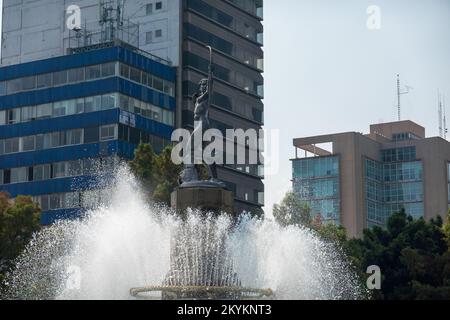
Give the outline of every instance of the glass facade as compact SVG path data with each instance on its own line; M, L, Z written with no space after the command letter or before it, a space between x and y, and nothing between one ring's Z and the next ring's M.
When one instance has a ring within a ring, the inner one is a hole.
M393 213L404 209L406 213L416 219L424 216L423 166L422 162L416 160L416 152L415 147L408 147L395 149L382 150L382 156L383 162L379 162L368 158L365 159L365 192L367 219L367 226L370 227L375 225L384 226L389 216Z
M340 224L340 188L339 157L335 156L325 157L299 159L293 160L293 189L296 195L310 207L312 217L320 215L323 222L332 222L336 224Z

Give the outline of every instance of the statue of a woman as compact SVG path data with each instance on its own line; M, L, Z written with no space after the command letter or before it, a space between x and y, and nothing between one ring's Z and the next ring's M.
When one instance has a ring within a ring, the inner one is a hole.
M188 148L191 152L188 159L185 162L185 166L180 178L180 184L199 181L199 175L196 166L195 154L203 155L203 135L205 131L211 128L209 118L209 110L211 103L213 84L212 55L212 48L208 46L210 53L210 59L208 79L202 79L199 83L198 91L193 96L193 100L195 105L194 114L194 129L187 144ZM210 181L220 183L218 180L216 164L212 162L212 164L207 165L210 177ZM194 148L192 146L195 137L201 137L202 141L201 143L194 143Z

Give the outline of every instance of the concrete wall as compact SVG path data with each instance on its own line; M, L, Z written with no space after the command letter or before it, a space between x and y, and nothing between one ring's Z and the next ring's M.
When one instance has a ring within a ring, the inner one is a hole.
M66 26L66 9L69 5L76 4L81 8L82 27L86 25L86 29L93 32L100 31L99 18L99 0L4 0L3 39L1 65L8 65L32 61L65 54L66 50L69 46L69 31ZM179 64L180 30L180 0L157 0L163 3L161 10L155 11L155 0L135 0L126 2L124 14L125 18L130 17L132 22L140 24L139 37L139 48L172 62L175 66ZM146 32L162 29L162 37L157 39L153 36L154 41L146 44ZM147 3L153 3L153 14L146 15L146 7Z

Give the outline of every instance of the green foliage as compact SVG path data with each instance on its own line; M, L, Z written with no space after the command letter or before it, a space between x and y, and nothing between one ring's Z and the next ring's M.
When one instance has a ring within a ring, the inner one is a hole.
M383 280L382 285L382 290L380 298L389 299L450 299L450 280L450 255L446 241L442 219L438 219L427 222L423 219L414 220L406 215L404 211L392 215L388 220L386 230L377 227L364 231L363 239L351 239L348 252L363 273L369 265L377 265L381 268Z
M135 156L133 160L129 162L131 170L141 183L143 187L149 195L149 199L150 199L156 202L170 206L170 200L171 194L178 185L180 173L183 169L183 165L175 165L171 159L172 146L168 146L162 150L160 154L156 154L150 144L140 144L135 151ZM196 167L199 171L199 178L202 180L207 180L209 176L205 165L201 165Z
M13 202L7 193L0 192L0 283L3 275L8 269L12 267L12 261L21 254L34 233L40 229L40 209L36 204L32 202L31 197L25 196L18 196Z
M130 163L130 167L132 171L139 180L151 199L156 202L170 205L170 196L172 191L177 187L179 175L182 169L182 165L176 165L171 160L172 147L169 146L162 150L160 154L156 155L152 147L148 144L140 144L135 151L135 157Z
M273 207L273 214L275 219L279 224L283 226L292 225L301 225L308 226L311 224L310 209L307 204L302 201L298 199L294 192L288 192L283 199L280 204L275 204Z

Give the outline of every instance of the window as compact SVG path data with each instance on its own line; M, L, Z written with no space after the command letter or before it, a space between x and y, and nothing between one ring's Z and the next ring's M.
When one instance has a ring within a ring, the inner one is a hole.
M68 74L67 70L62 70L64 71L54 72L53 75L53 85L55 86L62 85L67 83L67 78L68 80L67 74Z
M22 147L22 151L26 152L27 151L31 151L35 150L35 136L26 136L28 137L23 137L23 141L22 142L23 146Z
M116 125L107 125L109 126L104 126L100 127L100 139L101 141L114 140L115 138L115 131Z
M68 70L68 80L70 83L79 82L84 80L84 68L76 68L78 69L74 69Z
M6 111L2 110L4 111L0 111L0 125L5 125L6 123Z
M7 110L7 122L8 124L12 124L19 123L20 122L20 118L21 110L20 108L16 108L16 109Z
M62 145L64 145L64 143L61 138L61 133L59 132L53 132L49 134L50 140L50 148L58 147Z
M129 111L129 97L124 95L120 95L119 100L119 107L124 110Z
M26 77L22 78L22 89L25 90L31 90L35 88L36 86L36 77L34 76L29 76L31 77Z
M100 96L96 96L94 97L89 97L85 98L85 112L91 112L100 111L101 109L102 97Z
M49 196L49 209L52 210L58 209L61 208L61 202L62 195L58 194L54 194Z
M76 114L83 113L84 111L84 98L80 98L80 99L75 100L75 112Z
M11 169L11 182L9 183L17 183L26 182L28 181L28 177L27 172L28 171L26 167L23 167L19 168L15 168Z
M90 66L86 67L86 80L90 80L97 79L101 77L101 66L99 65L93 65L95 66Z
M8 184L11 183L11 171L10 169L7 169L3 170L3 182L4 184Z
M98 142L99 140L99 128L97 127L92 127L90 128L85 128L84 131L84 143L91 143Z
M167 81L164 81L164 92L169 95L172 96L174 96L174 85L171 83Z
M72 129L74 130L69 130L65 132L65 141L67 145L77 145L82 143L82 136L83 134L82 129Z
M114 62L110 62L112 63L106 63L101 66L102 77L107 77L114 76L115 74L115 67L116 63Z
M102 110L106 110L116 108L116 94L107 94L102 96Z
M151 3L149 4L147 4L146 7L146 15L149 15L153 13L153 4Z
M163 80L159 78L155 77L153 77L153 86L156 90L163 91L164 89Z
M2 95L6 95L6 88L7 84L6 86L6 81L0 81L0 96Z
M155 38L161 38L162 36L162 31L163 30L159 29L155 31Z
M120 76L124 77L125 78L129 78L129 75L130 69L128 65L124 64L121 63L120 66Z
M37 88L46 88L51 86L52 84L52 74L50 73L46 74L42 74L37 76Z
M174 124L174 119L173 112L167 110L163 110L163 123L164 123L168 125L173 126Z
M158 2L156 2L155 6L155 10L161 10L162 8L162 2L160 1Z
M68 102L66 101L62 101L58 102L55 102L53 106L53 117L65 116L68 112L67 113L68 106Z
M148 31L150 32L146 32L146 44L149 44L153 42L153 31Z
M51 118L52 114L52 104L45 104L41 105L38 105L36 108L36 118L39 119Z
M53 164L53 178L58 178L67 176L66 175L66 163L64 162L59 162L61 163L57 163Z
M130 112L137 113L135 114L140 114L141 112L141 102L139 100L132 98L130 98L129 103Z
M130 70L130 79L133 81L140 83L141 81L141 71L138 69L131 67Z
M68 175L71 176L77 176L82 174L82 164L81 160L76 160L74 161L69 161L68 164Z
M30 107L26 107L22 108L22 113L21 117L23 122L32 121L36 119L36 107L32 106Z
M7 92L8 94L12 94L20 91L21 89L21 79L15 79L7 81Z
M35 181L46 180L51 179L51 165L47 164L45 165L39 165L34 167L33 173L34 175L33 180Z

